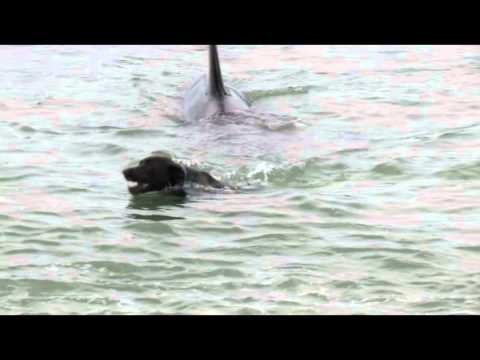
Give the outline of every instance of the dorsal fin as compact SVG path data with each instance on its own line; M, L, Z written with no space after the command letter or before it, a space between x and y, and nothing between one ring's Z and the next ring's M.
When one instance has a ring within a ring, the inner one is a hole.
M219 59L216 45L209 45L209 91L212 96L222 97L228 94L225 89L222 77Z

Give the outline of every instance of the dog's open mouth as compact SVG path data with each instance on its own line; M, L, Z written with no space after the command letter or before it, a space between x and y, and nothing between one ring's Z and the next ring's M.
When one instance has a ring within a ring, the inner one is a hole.
M141 167L128 168L122 171L127 184L128 190L132 195L135 195L150 192L161 192L170 195L186 196L186 193L183 188L183 181L178 181L169 172L173 171L162 163L160 163L160 166L156 166L163 171L151 172L154 174L149 174L149 168Z
M182 186L167 186L160 190L152 189L149 183L144 183L136 181L127 180L127 184L129 192L133 195L135 195L149 192L150 191L158 191L165 194L176 195L181 196L185 196L186 194Z
M144 183L136 181L127 180L127 184L129 192L133 194L137 194L146 191L149 185L148 183Z
M156 189L150 183L144 182L138 180L134 180L131 176L125 176L129 192L133 195L145 193L151 191L155 191ZM181 195L184 194L183 187L178 185L176 186L167 186L163 188L158 190L164 193L179 194Z
M137 176L134 176L134 175L130 169L128 169L124 171L124 175L125 179L127 182L128 189L131 194L136 194L144 192L146 192L148 187L149 187L149 183L143 182L139 180L138 180Z

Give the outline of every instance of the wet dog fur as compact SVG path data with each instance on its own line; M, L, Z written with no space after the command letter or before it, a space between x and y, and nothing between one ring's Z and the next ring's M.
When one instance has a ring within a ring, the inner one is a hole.
M225 188L225 185L211 176L207 172L188 167L175 162L169 157L162 155L152 155L140 161L137 166L128 168L123 171L124 178L129 182L133 182L137 184L129 187L129 192L133 195L156 191L167 192L174 195L185 196L184 183L190 182L219 189Z

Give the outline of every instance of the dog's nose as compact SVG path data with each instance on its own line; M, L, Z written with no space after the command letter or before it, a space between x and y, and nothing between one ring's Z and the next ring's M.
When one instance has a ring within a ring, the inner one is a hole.
M126 168L128 169L124 169L123 172L124 177L126 178L130 177L132 169L130 168Z

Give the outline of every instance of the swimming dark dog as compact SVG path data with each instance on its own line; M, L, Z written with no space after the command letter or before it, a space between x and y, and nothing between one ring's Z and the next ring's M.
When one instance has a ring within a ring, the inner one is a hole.
M185 117L187 121L193 121L209 117L218 114L231 113L237 111L244 111L250 109L250 104L244 94L232 87L224 84L221 71L217 48L217 45L209 45L209 70L208 75L204 75L195 81L187 91L185 95L184 106Z
M134 195L144 193L155 191L164 191L174 195L185 196L184 186L185 182L191 182L220 189L225 188L224 184L214 178L206 172L197 170L177 163L167 156L159 155L154 155L141 160L138 166L129 168L123 170L123 175L127 181L137 183L129 188L130 193Z

